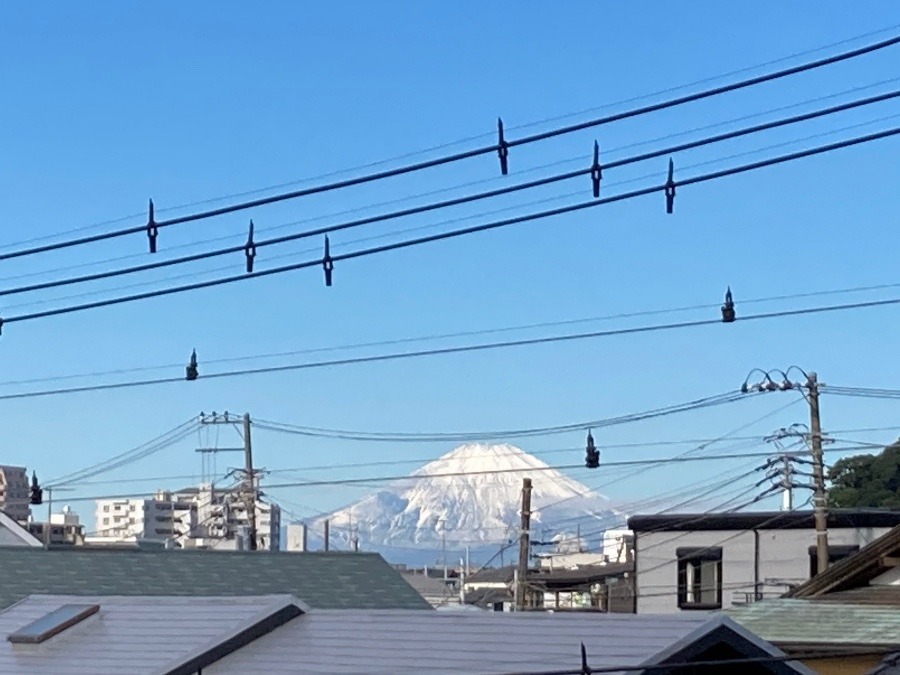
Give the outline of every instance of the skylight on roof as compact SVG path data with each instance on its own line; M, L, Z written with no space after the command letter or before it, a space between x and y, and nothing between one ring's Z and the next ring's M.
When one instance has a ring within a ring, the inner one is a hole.
M20 644L36 644L41 643L62 632L98 612L100 605L74 604L69 604L61 606L6 637L9 642Z

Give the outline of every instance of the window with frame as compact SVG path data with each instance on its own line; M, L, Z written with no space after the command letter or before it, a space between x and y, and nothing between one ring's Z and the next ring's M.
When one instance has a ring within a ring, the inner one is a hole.
M830 566L852 555L860 550L860 545L828 545L828 565ZM810 579L818 575L818 566L817 547L815 545L808 547L809 563L809 573Z
M679 609L707 610L720 609L722 605L722 547L685 547L676 549L678 580L678 594L677 598Z

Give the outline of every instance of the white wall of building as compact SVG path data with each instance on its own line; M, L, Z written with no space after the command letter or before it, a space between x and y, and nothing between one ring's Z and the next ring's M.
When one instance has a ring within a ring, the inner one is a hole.
M637 613L669 613L687 611L679 608L678 595L679 577L676 548L722 549L721 582L722 607L726 608L752 600L756 581L754 568L758 550L758 576L759 590L765 598L788 591L788 584L798 584L808 580L810 573L809 547L816 545L815 530L797 529L758 530L758 549L756 532L743 530L705 530L686 532L660 531L635 533L635 548ZM864 546L890 529L884 528L829 528L829 546Z
M26 469L22 467L0 465L0 509L10 517L19 522L26 522L30 515L30 483Z

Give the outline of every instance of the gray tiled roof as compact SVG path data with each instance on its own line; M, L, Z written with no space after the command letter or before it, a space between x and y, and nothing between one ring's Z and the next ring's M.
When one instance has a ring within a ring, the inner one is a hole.
M80 548L50 550L18 547L0 547L0 608L6 607L33 593L85 595L225 596L291 594L313 608L330 609L430 609L430 605L380 556L374 553L324 552L293 553L166 550L112 550Z
M727 609L725 613L744 627L771 642L781 645L839 645L900 646L900 611L894 606L856 605L823 602L804 599L772 598L743 607Z

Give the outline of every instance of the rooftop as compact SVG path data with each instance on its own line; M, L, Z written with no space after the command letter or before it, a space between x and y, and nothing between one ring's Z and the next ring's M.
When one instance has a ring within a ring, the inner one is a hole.
M823 602L798 599L774 598L753 603L748 606L726 610L726 614L757 635L784 648L791 645L799 647L812 647L817 645L840 646L895 647L900 648L900 612L896 606L855 605L835 602Z
M333 609L431 609L430 605L380 556L374 553L324 552L301 553L84 548L52 549L0 546L0 608L7 607L33 593L46 593L78 595L227 596L279 594L288 593L300 598L311 607Z
M751 512L689 513L654 515L635 515L628 519L628 527L636 533L655 531L693 531L771 529L814 529L814 517L812 511L779 511L775 512ZM881 527L893 528L900 525L900 510L852 509L837 509L828 511L828 528L858 528Z

